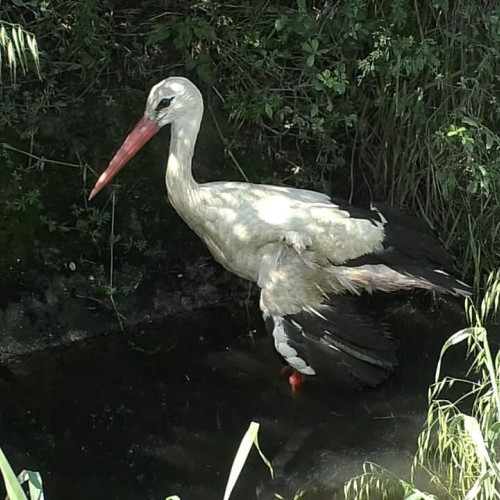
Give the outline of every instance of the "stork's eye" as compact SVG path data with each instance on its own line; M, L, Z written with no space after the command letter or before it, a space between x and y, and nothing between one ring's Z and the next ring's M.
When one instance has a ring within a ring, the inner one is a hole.
M161 110L169 107L174 98L174 96L170 97L166 97L161 99L156 108L156 112L158 112Z

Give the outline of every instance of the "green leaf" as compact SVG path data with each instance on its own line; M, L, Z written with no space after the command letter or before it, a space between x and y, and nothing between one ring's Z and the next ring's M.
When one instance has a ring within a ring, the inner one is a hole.
M455 333L447 339L442 348L439 360L436 369L435 379L435 383L438 383L440 377L442 358L447 350L451 347L467 340L471 337L474 333L473 329L469 328L465 328Z
M281 31L288 23L288 17L285 15L281 15L276 19L275 24L275 28L277 31Z
M329 69L325 69L323 72L317 75L317 78L322 81L328 80L331 76L331 72Z
M27 500L26 496L23 491L19 483L17 478L9 464L1 448L0 449L0 470L2 474L4 481L7 494L9 500Z
M273 115L273 110L271 106L267 101L265 104L265 112L267 116L271 119L272 119Z
M253 69L258 70L259 70L263 67L264 61L263 59L259 59L255 61L252 64Z
M148 38L146 43L150 45L157 44L169 39L171 34L170 29L166 25L162 24L155 24L149 34Z
M271 463L263 453L261 450L258 440L258 427L257 427L257 431L255 435L253 443L257 450L262 460L268 468L270 472L271 478L272 479L274 479L274 471ZM251 425L254 423L253 421ZM256 425L258 426L259 424Z
M314 64L315 59L314 54L310 54L307 58L307 59L306 63L308 67L312 67Z
M466 128L462 126L462 127L451 126L450 130L448 131L447 136L450 137L458 135L462 135L467 130Z
M339 94L343 94L345 93L346 87L344 83L343 82L333 81L332 88Z
M312 53L313 51L312 47L309 41L305 41L301 46L304 51L308 53Z
M35 471L24 470L18 477L19 483L22 484L25 482L28 482L30 495L30 500L44 500L43 484L40 473Z
M259 429L259 424L252 421L241 442L233 462L224 495L223 500L228 500L233 490L237 480L247 459Z
M470 182L467 187L467 192L471 193L472 194L476 194L478 190L478 183L475 179L471 181Z
M271 471L271 475L273 478L273 472L272 467L268 459L263 454L260 449L258 442L258 433L260 424L256 422L251 422L241 442L233 462L224 495L223 500L229 500L231 494L238 478L247 459L253 444L255 445L260 455Z

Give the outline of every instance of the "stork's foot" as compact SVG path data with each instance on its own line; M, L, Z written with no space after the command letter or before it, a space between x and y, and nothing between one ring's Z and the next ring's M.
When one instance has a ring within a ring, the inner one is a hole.
M288 377L288 381L291 389L291 394L295 395L299 394L301 386L306 382L307 376L301 373L289 366L284 366L281 370L280 375Z

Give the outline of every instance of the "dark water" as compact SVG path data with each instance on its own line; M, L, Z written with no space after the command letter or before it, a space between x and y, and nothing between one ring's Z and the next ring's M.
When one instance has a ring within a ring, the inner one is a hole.
M306 498L339 499L343 481L360 471L363 460L375 460L398 474L406 473L425 414L427 385L431 382L441 342L460 325L459 305L442 304L434 309L431 298L415 306L413 301L399 304L391 316L392 328L401 340L401 364L391 379L378 388L348 393L312 378L298 397L291 396L285 379L279 377L281 362L264 332L258 314L227 308L215 308L146 325L124 334L119 333L20 359L0 379L0 443L17 471L26 468L41 471L47 499L163 499L170 494L178 494L182 500L222 498L230 466L243 433L253 419L261 423L260 444L265 454L272 460L277 478L271 483L267 470L254 451L234 494L235 499L271 499L275 491L290 499L299 488L311 491Z

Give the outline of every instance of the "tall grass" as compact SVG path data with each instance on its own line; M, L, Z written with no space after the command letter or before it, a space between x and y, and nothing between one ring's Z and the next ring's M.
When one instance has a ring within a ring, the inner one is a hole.
M27 72L29 65L28 56L34 64L36 72L39 72L39 53L36 39L34 35L19 25L0 20L0 84L2 81L2 69L4 65L8 67L11 80L15 82L17 73L20 69L23 75Z
M411 481L404 481L392 475L387 471L373 464L366 464L363 474L349 481L345 487L346 498L359 500L382 498L426 499L489 500L500 497L500 394L499 390L500 376L500 353L493 354L485 326L498 312L500 300L500 270L489 275L487 289L481 302L476 306L467 298L466 311L470 326L452 335L442 348L434 382L429 391L429 406L426 422L418 441L418 449L413 462ZM442 364L448 349L465 342L467 346L467 352L470 365L465 377L458 378L442 374ZM417 482L427 484L433 493L425 493L416 487Z
M358 164L368 166L375 191L398 205L404 205L423 216L435 226L459 261L464 275L472 277L477 288L485 283L481 281L488 269L499 267L498 217L500 177L499 136L497 132L500 117L496 94L496 69L500 56L498 28L500 10L493 2L481 1L472 3L460 0L452 3L414 4L413 10L404 2L406 18L400 26L384 26L374 39L374 49L360 62L362 82L371 83L366 94L366 111L361 119L367 130L362 136ZM390 19L398 11L381 9ZM414 29L408 26L408 22L414 22ZM380 82L374 85L373 76Z

